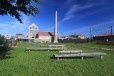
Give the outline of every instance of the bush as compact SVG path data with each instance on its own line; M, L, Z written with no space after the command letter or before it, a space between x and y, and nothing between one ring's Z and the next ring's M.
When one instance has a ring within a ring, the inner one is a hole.
M4 36L0 35L0 58L2 58L6 57L6 56L10 50L9 43L8 41Z

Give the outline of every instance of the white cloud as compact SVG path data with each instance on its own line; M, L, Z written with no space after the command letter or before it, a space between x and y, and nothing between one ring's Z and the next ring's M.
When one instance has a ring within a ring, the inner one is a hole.
M78 15L76 13L94 7L94 6L100 6L105 4L107 0L101 0L101 1L98 1L98 0L86 0L84 4L78 3L78 0L68 0L66 1L66 6L72 6L69 8L68 12L66 12L65 17L60 21L60 24L61 22L64 22L73 18L77 17L78 19L83 18L87 16L95 14L103 10L103 9L99 9L95 11L89 12L87 14L86 13L85 14L83 14L81 16L79 14ZM83 2L83 1L82 1ZM105 9L105 8L104 9Z
M75 17L76 17L75 13L89 8L93 6L91 4L83 5L85 6L75 5L77 4L71 6L71 7L65 15L65 17L61 20L58 22L58 29L62 24L62 22L69 20ZM53 30L54 28L54 26L53 26L49 28L49 30Z
M7 34L10 35L15 35L17 33L22 33L27 35L28 27L28 26L30 23L31 22L30 17L27 16L22 14L22 18L23 24L22 24L14 18L11 18L11 21L7 21L3 23L1 21L0 26L0 30L1 28L0 33L0 34L7 35Z
M63 22L71 19L75 17L76 16L75 13L81 11L92 7L92 5L90 4L85 5L81 6L82 5L78 5L74 4L76 5L72 5L68 12L64 15L66 16L61 20Z

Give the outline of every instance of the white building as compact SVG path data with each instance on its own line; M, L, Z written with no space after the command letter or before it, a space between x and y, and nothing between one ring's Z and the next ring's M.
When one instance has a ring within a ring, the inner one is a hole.
M52 32L39 31L38 26L34 23L29 26L28 37L29 40L35 42L42 42L40 43L46 42L50 42L48 43L53 42L54 34L50 33Z
M16 34L16 38L20 39L24 39L25 38L24 34Z
M40 32L38 29L38 26L34 23L29 26L29 31L28 36L29 40L33 40L35 42L51 42L58 43L58 30L57 32L58 28L57 30L58 23L58 19L57 10L55 13L55 20L54 24L55 22L54 27L54 34L53 34L50 32L43 32L45 31Z
M11 36L9 35L5 35L6 40L7 39L11 39Z
M53 38L54 34L50 32L38 31L36 35L35 42L45 43L49 43L53 42Z
M38 26L34 23L32 23L29 27L28 38L30 39L34 39L38 30Z
M81 39L86 39L87 37L83 35L79 35L78 38Z

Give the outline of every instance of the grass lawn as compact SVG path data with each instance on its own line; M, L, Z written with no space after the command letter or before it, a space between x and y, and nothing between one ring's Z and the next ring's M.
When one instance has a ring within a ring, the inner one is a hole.
M66 47L69 49L81 49L85 51L100 51L105 52L108 54L103 58L105 59L101 60L99 58L83 59L85 60L77 59L70 59L58 60L50 59L50 57L54 54L58 52L56 51L25 51L25 48L28 47L38 47L39 45L40 44L30 43L18 43L18 47L11 51L11 53L10 58L5 58L7 59L0 60L0 76L114 76L114 50L114 46L108 46L104 45L104 46L93 44L95 43L65 43ZM112 51L100 50L96 50L90 47L107 48L109 48L113 49Z

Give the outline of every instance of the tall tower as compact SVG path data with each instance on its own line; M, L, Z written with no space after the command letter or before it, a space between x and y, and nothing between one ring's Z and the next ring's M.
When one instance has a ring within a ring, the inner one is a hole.
M58 38L57 34L58 36L57 31L57 10L55 13L55 19L54 32L54 43L58 43Z
M34 39L38 30L38 26L34 23L32 23L29 27L28 37L31 39Z

